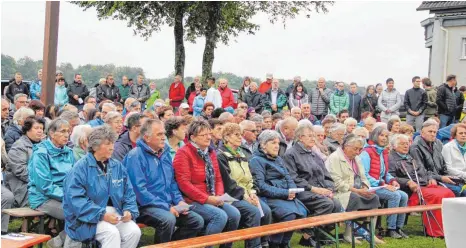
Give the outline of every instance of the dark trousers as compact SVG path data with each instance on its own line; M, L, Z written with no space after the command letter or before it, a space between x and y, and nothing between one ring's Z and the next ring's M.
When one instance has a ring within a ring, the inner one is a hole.
M272 215L270 207L264 202L260 199L260 204L262 208L264 215L262 218L261 216L259 208L255 206L244 200L236 201L231 204L238 209L241 215L240 226L245 228L256 227L262 225L267 225L271 223L272 219ZM261 246L261 238L254 238L256 239L246 240L245 243L245 248L255 248ZM268 242L269 237L267 236L262 238L262 242Z

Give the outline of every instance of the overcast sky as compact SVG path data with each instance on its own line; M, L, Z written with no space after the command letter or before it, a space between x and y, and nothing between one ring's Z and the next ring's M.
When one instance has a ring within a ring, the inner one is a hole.
M255 17L254 21L262 26L255 36L243 34L228 46L219 45L215 52L214 72L221 71L264 78L269 71L279 78L291 78L296 75L300 75L305 79L313 80L321 76L334 80L352 81L365 85L383 82L389 77L394 77L397 88L403 91L411 87L411 79L413 75L428 76L428 50L424 46L424 29L419 25L421 21L429 17L428 11L416 12L421 2L336 2L328 14L313 14L310 19L300 17L288 21L285 30L281 24L270 24L265 14ZM98 21L95 10L84 11L80 8L67 2L61 2L58 47L58 63L69 62L75 66L87 64L103 64L112 63L118 66L133 66L142 67L150 78L164 77L174 71L174 46L173 29L167 26L147 40L133 35L133 31L123 21L109 20ZM17 58L28 56L36 60L42 57L45 11L45 2L16 2L1 2L1 52ZM202 59L204 40L199 40L197 44L185 43L186 53L185 75L189 76L201 74Z

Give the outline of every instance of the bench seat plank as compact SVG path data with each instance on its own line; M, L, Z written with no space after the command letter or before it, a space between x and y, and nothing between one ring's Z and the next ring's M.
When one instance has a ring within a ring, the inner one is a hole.
M4 248L26 248L46 242L51 239L51 235L46 235L30 233L21 233L27 236L31 236L35 237L24 241L17 241L6 239L1 238L1 247Z
M43 212L34 210L26 207L27 208L20 208L4 209L3 208L2 213L15 217L33 217L46 215Z
M414 212L421 212L441 209L441 204L434 205L429 205L406 207L383 209L375 209L371 210L337 213L305 218L291 221L244 229L228 232L177 241L161 244L147 246L144 248L181 247L192 247L190 248L210 246L227 243L250 239L265 236L319 226L324 225L367 217L381 216L395 214L400 214Z

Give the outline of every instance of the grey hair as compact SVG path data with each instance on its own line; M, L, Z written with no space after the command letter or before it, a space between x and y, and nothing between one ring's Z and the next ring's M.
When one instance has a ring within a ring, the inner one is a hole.
M352 133L359 136L360 135L364 135L366 138L366 140L369 136L369 132L366 128L362 127L356 127L353 131Z
M368 117L364 119L364 123L368 122L369 121L373 121L373 123L376 123L376 119L371 116L368 116Z
M49 137L50 135L50 134L55 132L59 130L60 127L64 125L68 126L70 125L69 122L60 117L59 118L52 120L49 125L47 130Z
M265 118L261 115L255 115L251 118L250 119L250 120L256 123L263 123L264 119Z
M323 127L320 125L314 125L313 128L314 132L324 132L325 131Z
M75 127L74 128L70 137L70 141L75 145L79 146L79 145L81 141L86 139L87 141L88 136L92 131L92 127L89 125L79 125Z
M392 115L389 120L396 120L400 122L401 122L401 118L397 115Z
M298 121L298 126L304 124L312 126L314 126L310 120L306 119L301 119L303 120Z
M297 129L295 131L295 140L299 140L302 135L303 135L306 130L311 130L309 131L314 132L314 130L312 124L309 122L310 123L304 122L300 123L299 122Z
M388 128L387 123L381 122L376 122L373 127L373 129L380 127L382 127L388 130Z
M35 115L34 111L30 108L26 107L22 107L14 113L13 118L13 123L20 125L17 123L24 121L27 117L31 116L35 116Z
M14 102L16 102L19 97L24 97L28 98L29 97L25 94L21 93L17 94L14 96Z
M109 112L108 112L104 118L104 122L108 124L109 123L115 119L119 117L122 117L120 113L116 111L111 111Z
M272 113L268 110L263 110L261 113L262 117L266 118L267 117L272 117Z
M344 122L344 125L348 125L352 123L357 124L357 120L351 117L347 118Z
M346 125L339 123L335 123L330 127L329 131L329 134L334 134L332 133L340 130L346 132Z
M140 132L140 137L149 136L149 138L152 134L152 126L155 124L159 124L163 126L164 126L163 122L157 119L149 119L145 121L141 127Z
M301 113L301 108L299 107L294 106L296 107L291 108L291 113L295 112L293 111L298 111L298 109Z
M245 132L243 131L248 127L246 126L253 125L255 126L255 122L250 120L244 120L239 123L239 124L241 131L241 133Z
M222 113L218 118L221 121L225 122L230 118L234 117L231 113L227 112Z
M103 125L93 129L88 138L89 143L88 144L88 151L90 152L94 152L106 141L110 142L111 143L115 143L118 137L117 133L113 131L114 130L110 127L106 125Z
M256 82L252 82L251 81L250 86L255 85L253 86L258 87L257 83Z
M422 126L421 130L428 127L433 126L435 126L438 130L439 126L438 124L435 120L431 119L429 119L425 121L422 125Z
M132 102L129 107L131 109L132 109L138 106L138 105L142 105L141 104L140 102L136 100L137 101Z
M280 137L279 133L275 131L271 130L265 130L259 135L258 140L259 144L262 146L266 145L268 142L277 139L281 138Z
M79 119L79 114L71 111L63 111L60 115L59 117L69 122L74 119Z
M341 146L342 148L342 149L348 146L351 146L356 143L360 143L360 144L364 145L365 142L364 141L361 137L358 136L353 134L350 134L344 138Z
M95 105L94 105L90 103L86 103L83 107L83 111L87 111L86 112L92 109L95 109Z
M211 126L210 125L207 121L203 120L195 120L189 125L188 132L188 139L191 139L191 136L195 136L199 134L202 130L211 130Z
M111 111L116 111L116 106L112 103L104 103L102 106L102 110L104 107L108 107L112 109Z
M369 140L373 141L376 144L378 144L378 140L380 135L385 131L388 132L388 131L389 130L382 126L381 126L374 128L372 132L371 132L369 136Z
M399 143L399 142L401 139L405 140L409 142L410 138L406 135L404 134L396 134L392 136L390 140L390 144L392 149L394 149L398 147Z

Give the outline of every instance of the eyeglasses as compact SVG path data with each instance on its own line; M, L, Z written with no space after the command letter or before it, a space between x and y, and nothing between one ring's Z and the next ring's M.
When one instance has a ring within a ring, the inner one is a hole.
M207 137L211 137L212 135L212 133L208 133L204 134L199 134L195 136L206 138Z
M255 130L250 130L246 129L243 131L248 131L254 133L258 133L261 131Z

